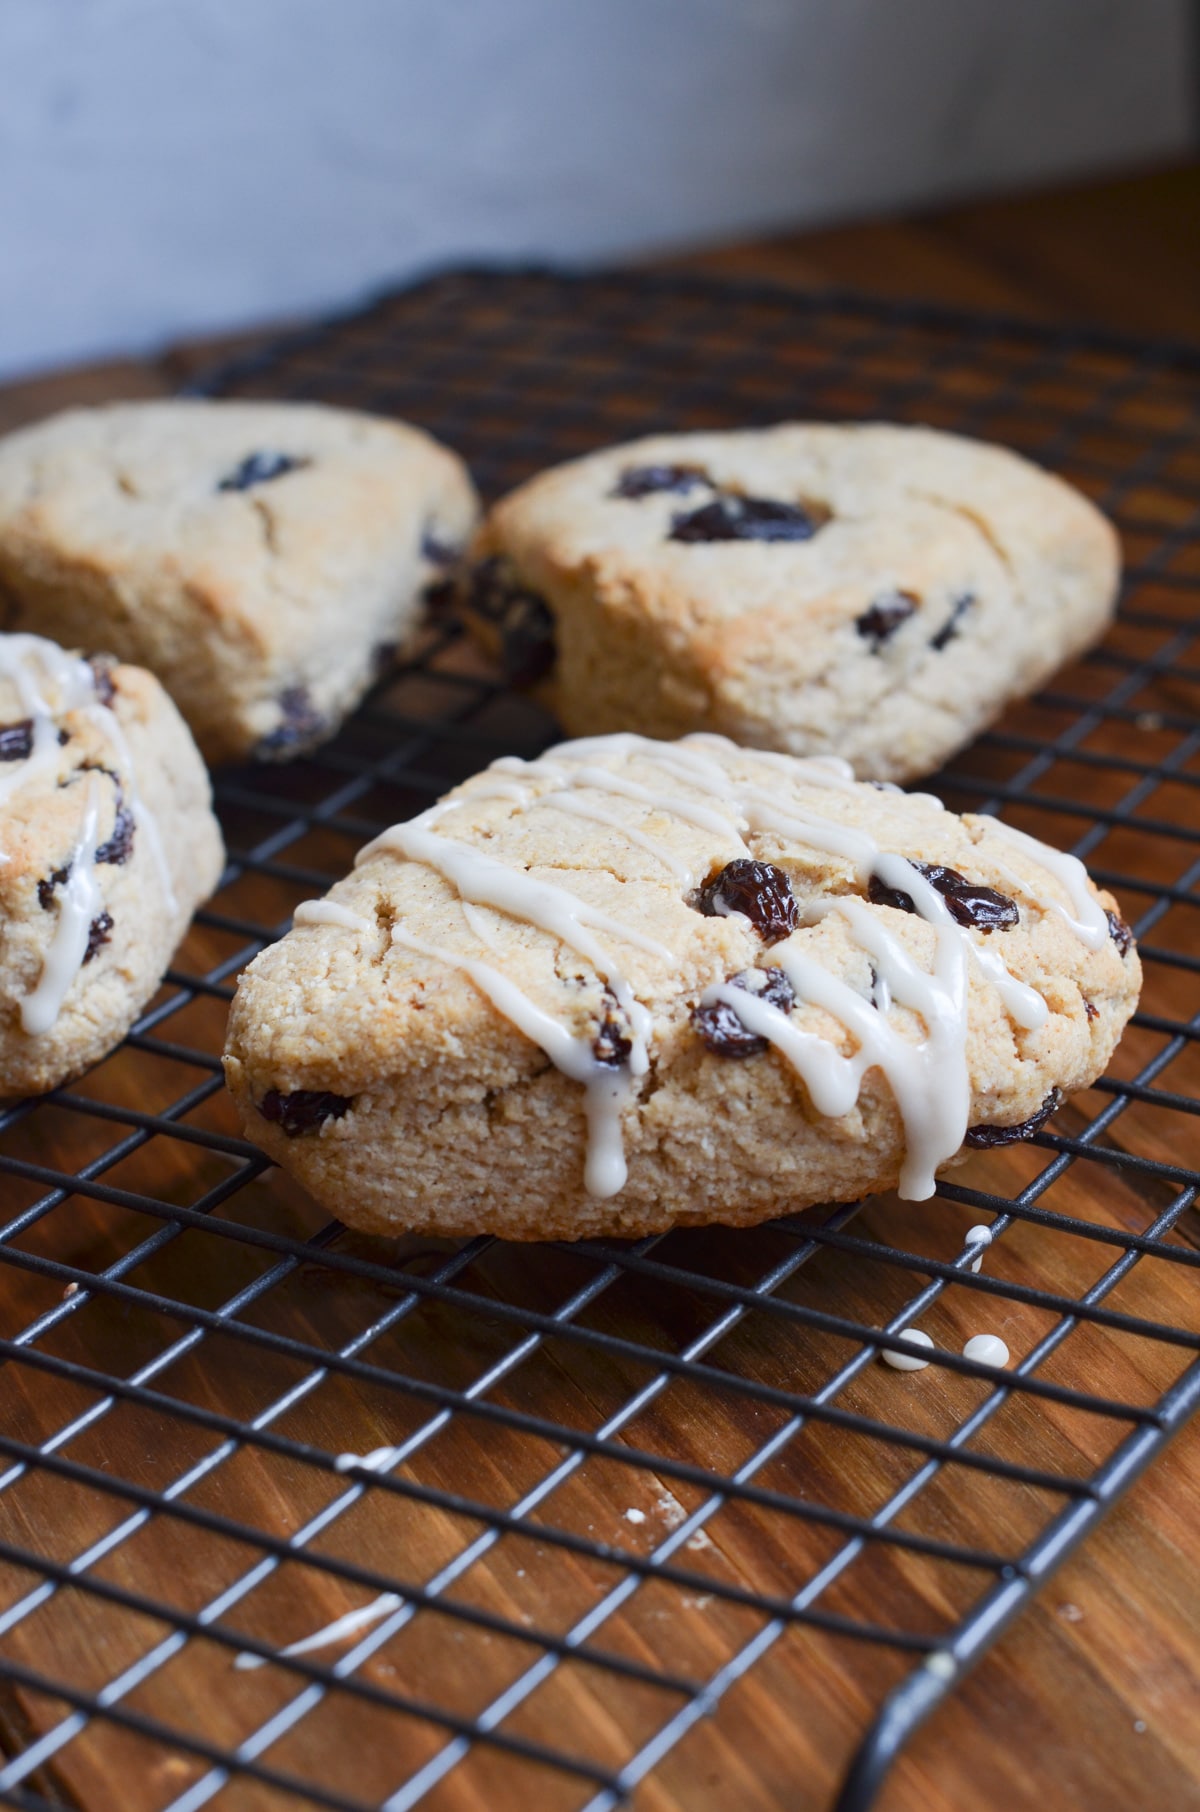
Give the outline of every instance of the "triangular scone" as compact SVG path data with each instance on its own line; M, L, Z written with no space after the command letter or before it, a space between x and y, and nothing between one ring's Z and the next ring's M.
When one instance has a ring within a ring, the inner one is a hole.
M1104 633L1116 601L1120 551L1114 529L1076 489L1006 448L918 426L787 423L766 429L658 436L601 451L544 472L496 503L476 536L464 599L468 622L517 682L537 680L563 728L574 736L629 730L664 738L708 730L763 749L847 758L859 776L901 781L931 773L1000 713Z
M210 763L232 758L286 759L327 739L415 631L429 585L441 581L476 521L476 494L462 461L422 431L401 422L310 404L188 399L117 404L63 413L0 439L0 626L105 648L154 672L170 692Z
M540 1238L639 1233L686 1223L751 1223L807 1205L893 1187L920 1198L962 1147L1032 1132L1065 1092L1089 1084L1103 1069L1137 1000L1141 969L1127 927L1077 862L984 817L957 817L930 798L854 781L842 765L742 750L712 735L669 744L618 735L562 745L537 761L501 760L415 820L384 833L324 900L300 907L293 930L245 971L231 1012L225 1070L249 1134L343 1221L373 1231Z

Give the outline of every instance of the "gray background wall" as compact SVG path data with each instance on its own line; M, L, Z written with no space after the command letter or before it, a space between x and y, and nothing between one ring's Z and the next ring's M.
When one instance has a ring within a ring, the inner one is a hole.
M152 344L171 336L328 307L436 262L485 256L602 259L1162 158L1187 147L1193 124L1188 0L0 0L0 373Z

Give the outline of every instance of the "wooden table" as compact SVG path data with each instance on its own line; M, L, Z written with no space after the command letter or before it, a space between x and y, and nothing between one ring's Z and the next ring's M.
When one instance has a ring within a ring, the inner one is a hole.
M1129 1807L1200 1808L1200 1721L1195 1698L1200 1659L1200 1594L1197 1589L1200 1429L1185 1434L916 1739L881 1796L883 1812L1027 1812L1087 1805L1091 1812L1126 1812ZM856 225L743 245L674 261L677 267L756 276L787 284L857 288L893 298L907 296L1200 340L1200 167L1027 198L976 204L905 221ZM168 392L193 370L255 336L196 343L147 360L115 362L11 385L0 393L0 430L70 403ZM708 1769L706 1789L668 1767L638 1803L650 1812L687 1812L734 1803L720 1794L738 1714L728 1707L721 1740L701 1740L691 1759ZM809 1802L780 1785L779 1811Z

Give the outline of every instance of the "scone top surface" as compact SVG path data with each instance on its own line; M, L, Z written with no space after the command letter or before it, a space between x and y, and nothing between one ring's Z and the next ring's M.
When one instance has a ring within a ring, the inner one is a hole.
M1016 839L988 819L958 819L931 800L854 782L838 764L802 763L700 735L671 746L620 736L562 745L537 762L500 761L418 819L384 834L326 900L298 910L296 928L245 972L231 1014L226 1070L250 1133L344 1219L378 1230L498 1231L521 1237L642 1229L685 1221L752 1221L785 1208L896 1184L922 1195L972 1126L1019 1127L1100 1071L1137 997L1138 961L1079 865Z
M0 441L0 586L10 626L50 633L62 640L100 639L121 656L147 663L167 684L211 760L248 751L284 755L336 721L415 623L420 594L467 538L476 516L475 492L461 460L409 425L316 405L196 400L121 404L66 412Z
M88 661L38 636L0 635L0 1096L40 1092L85 1068L116 1045L157 984L196 906L213 891L224 863L222 841L211 807L207 773L183 720L154 676L99 656Z
M517 630L509 661L529 657L529 597L541 601L555 645L533 652L533 670L555 658L548 695L562 723L575 734L631 729L666 737L709 728L748 744L802 754L839 753L863 776L902 779L931 771L1018 694L1028 690L1101 632L1113 609L1120 558L1115 533L1099 511L1071 487L1006 449L928 429L887 425L784 424L770 429L659 436L596 453L543 473L495 505L475 541L475 620L503 641L506 609Z

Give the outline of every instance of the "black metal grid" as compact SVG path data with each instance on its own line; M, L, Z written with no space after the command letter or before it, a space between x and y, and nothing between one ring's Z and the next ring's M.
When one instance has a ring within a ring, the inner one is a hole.
M955 807L998 810L1085 857L1134 920L1147 970L1146 996L1109 1077L1065 1108L1031 1146L980 1156L917 1212L894 1203L798 1217L761 1230L528 1250L359 1241L315 1213L234 1129L218 1076L222 1019L237 971L369 837L503 751L534 752L552 730L533 708L503 693L445 622L331 745L300 765L225 773L217 786L232 862L161 991L120 1052L77 1085L2 1112L0 1280L11 1409L0 1437L0 1679L7 1683L3 1804L105 1806L113 1769L136 1757L129 1807L272 1806L615 1807L752 1674L786 1695L790 1655L852 1683L877 1716L841 1727L818 1695L786 1701L798 1745L851 1758L838 1812L863 1812L899 1747L1185 1419L1200 1398L1195 1230L1200 841L1198 355L991 319L653 275L578 279L522 272L446 275L226 369L212 387L228 394L313 398L405 415L459 447L491 495L550 461L647 430L803 417L920 419L1007 441L1071 475L1121 520L1130 570L1121 622L1102 648L1010 715L936 783ZM384 1592L395 1602L341 1646L281 1659L277 1646ZM901 1328L921 1319L946 1344L916 1383L871 1363ZM971 1325L1003 1325L1014 1359L1003 1379L956 1356ZM338 1443L359 1452L373 1432L400 1451L387 1473L335 1467ZM978 1276L962 1229L984 1214L996 1239ZM669 1777L689 1808L734 1802L683 1774ZM232 1670L241 1651L270 1660L258 1676Z

